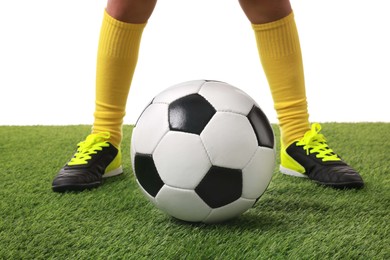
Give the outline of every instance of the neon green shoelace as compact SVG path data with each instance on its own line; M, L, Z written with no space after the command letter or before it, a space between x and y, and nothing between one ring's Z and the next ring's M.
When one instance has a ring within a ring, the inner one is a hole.
M297 142L298 147L299 146L303 146L303 149L306 151L307 155L312 154L317 152L316 157L322 159L322 161L339 161L341 160L335 152L327 145L325 137L321 134L319 133L321 129L321 125L317 123L313 123L310 131L306 132L303 138Z
M87 164L89 159L91 159L91 155L97 153L97 151L101 151L104 147L108 147L109 145L107 141L110 137L110 133L108 132L104 132L96 134L92 134L87 137L85 141L78 143L78 147L77 151L74 156L67 165L78 165Z

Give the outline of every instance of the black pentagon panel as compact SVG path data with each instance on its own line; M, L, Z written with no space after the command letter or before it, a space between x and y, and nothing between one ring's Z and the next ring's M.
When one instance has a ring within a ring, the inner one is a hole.
M192 94L187 96L180 98L176 100L169 105L168 110L169 125L171 130L184 132L196 134L200 134L210 120L216 112L214 108L205 98L198 94Z
M204 202L212 208L217 208L228 204L240 198L242 194L243 179L241 170L235 169L223 168L225 167L212 166L209 171L199 184L195 189L195 192L202 198Z
M255 106L253 106L247 117L249 120L256 134L257 139L258 143L259 146L273 148L274 146L274 136L272 128L268 120L268 119L264 113L259 107Z
M135 174L139 182L146 192L150 194L151 196L155 197L164 184L159 175L153 160L152 155L146 154L138 154L138 152L135 156L134 162Z

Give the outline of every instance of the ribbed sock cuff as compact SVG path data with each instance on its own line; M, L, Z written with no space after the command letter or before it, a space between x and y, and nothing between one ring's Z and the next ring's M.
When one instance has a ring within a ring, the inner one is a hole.
M126 59L134 55L134 48L138 48L142 34L143 30L147 23L139 24L134 24L122 22L112 17L105 11L104 14L103 21L99 43L99 51L98 55L104 55L112 57L122 58Z
M261 46L260 50L262 57L268 57L272 58L281 57L289 55L298 51L300 52L300 44L293 11L289 15L279 20L273 22L262 24L252 24L252 27L255 32L256 37L257 41Z

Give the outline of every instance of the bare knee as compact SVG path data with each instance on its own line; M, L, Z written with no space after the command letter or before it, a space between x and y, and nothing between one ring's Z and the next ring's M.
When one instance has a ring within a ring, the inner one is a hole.
M259 24L266 23L278 20L286 16L291 13L292 9L291 8L290 0L238 0L244 12L252 24Z
M133 23L145 23L150 17L153 11L156 4L157 0L108 0L106 10L108 14L116 19L124 22Z

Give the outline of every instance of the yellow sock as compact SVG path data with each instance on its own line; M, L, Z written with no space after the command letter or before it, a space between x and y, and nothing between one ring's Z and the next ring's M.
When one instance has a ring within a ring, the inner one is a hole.
M282 137L282 144L285 146L302 137L306 131L310 129L308 115L302 58L298 34L293 13L279 20L264 24L252 24L254 30L261 62L269 84L274 102L274 106L277 113Z
M114 146L119 147L122 139L122 126L126 108L127 99L134 71L137 63L138 55L142 34L145 24L131 24L122 22L115 19L105 12L101 28L98 52L96 74L96 104L94 116L95 118L92 130L92 133L105 132L107 131L111 133L110 141Z

